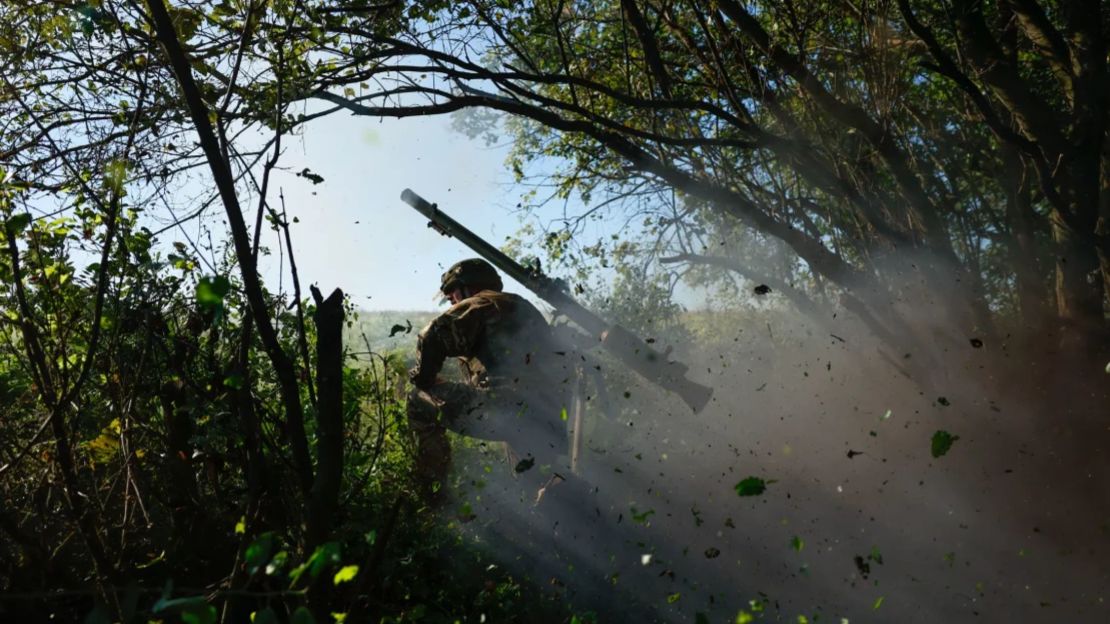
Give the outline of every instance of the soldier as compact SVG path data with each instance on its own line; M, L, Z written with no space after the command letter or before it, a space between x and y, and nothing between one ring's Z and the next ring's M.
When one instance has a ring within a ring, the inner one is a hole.
M484 260L476 258L458 262L443 273L440 290L453 306L429 323L419 334L417 364L410 372L413 389L408 402L409 422L417 437L416 474L422 493L430 502L442 501L444 480L450 467L450 448L445 429L484 440L506 442L510 450L511 466L531 484L542 485L539 466L550 465L556 471L548 480L560 479L556 463L566 452L566 433L562 415L569 368L554 339L545 317L530 303L516 294L502 292L503 284L496 270ZM441 381L438 376L447 357L458 358L464 382ZM544 489L539 487L537 501Z

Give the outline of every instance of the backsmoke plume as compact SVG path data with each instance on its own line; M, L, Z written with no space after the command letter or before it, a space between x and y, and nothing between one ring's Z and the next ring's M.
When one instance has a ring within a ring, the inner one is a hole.
M1046 408L1031 390L1058 387L1078 372L1016 367L1023 355L974 338L952 336L966 351L944 353L947 366L932 370L928 380L913 379L902 363L880 353L872 336L843 314L819 325L797 314L777 312L719 333L718 341L675 354L690 365L693 378L716 388L710 407L696 416L676 398L621 374L604 375L604 387L591 386L577 477L549 488L538 507L491 444L458 456L456 502L467 514L445 513L472 542L497 553L503 567L569 599L577 613L594 611L601 621L720 622L746 621L835 622L1107 621L1109 512L1106 491L1106 397L1081 384L1068 403Z

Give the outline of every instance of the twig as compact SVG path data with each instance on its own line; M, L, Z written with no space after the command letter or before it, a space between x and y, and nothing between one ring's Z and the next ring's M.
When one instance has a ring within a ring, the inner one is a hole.
M311 488L313 480L313 468L304 426L304 413L300 398L299 387L292 361L281 345L268 310L251 248L250 234L244 221L235 186L234 177L227 161L222 158L219 144L208 115L208 108L194 79L189 57L182 47L164 0L149 0L148 4L157 35L176 76L186 102L202 148L223 202L248 302L264 348L274 368L286 416L288 432L300 487L307 494Z

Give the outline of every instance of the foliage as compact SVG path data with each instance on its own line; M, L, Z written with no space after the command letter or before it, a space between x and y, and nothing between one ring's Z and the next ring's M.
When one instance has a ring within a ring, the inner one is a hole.
M0 3L0 338L0 494L0 589L16 601L4 618L129 621L177 616L184 621L326 621L334 611L351 620L409 621L433 614L535 619L533 588L487 569L478 553L444 556L450 541L412 493L404 363L382 339L409 336L408 315L355 331L349 301L302 294L294 268L291 293L267 291L256 272L264 226L293 250L287 217L268 186L285 138L336 109L377 117L475 111L459 123L476 136L508 132L515 143L510 165L523 184L540 175L551 195L525 194L528 206L578 197L591 209L537 235L554 265L607 315L650 337L682 342L729 332L729 320L703 316L687 324L674 295L680 284L709 285L760 314L758 283L817 321L850 312L908 367L926 371L951 352L1004 345L1010 327L1047 327L1061 358L1105 348L1110 281L1105 10L1099 3L889 1L860 4L774 0L677 3L623 0L515 3L497 0L372 3L356 0L49 1ZM622 220L621 235L584 240L583 225L610 211ZM222 207L227 231L185 229L213 206ZM751 476L735 485L738 496L758 496L770 482ZM959 436L936 431L932 456L947 454ZM324 179L305 167L299 175L313 185ZM490 110L514 116L499 129ZM301 113L310 99L331 107Z
M577 281L612 255L641 282L649 266L669 268L697 282L745 280L767 285L812 318L851 313L893 354L918 353L911 367L929 369L972 335L998 345L1013 326L1038 327L1074 352L1097 352L1107 333L1107 237L1097 223L1106 218L1105 83L1104 12L1096 3L970 3L951 13L943 3L892 1L853 7L834 2L677 3L646 1L508 3L478 0L430 11L423 22L408 24L405 42L371 32L364 21L334 27L368 45L378 43L399 53L323 85L313 96L361 115L411 115L482 107L512 115L503 125L485 112L469 113L458 122L472 136L508 132L515 146L510 165L521 182L536 183L523 199L527 207L579 197L589 208L537 236L553 262L573 272ZM578 240L587 225L609 212L623 227L613 240ZM343 85L371 79L398 80L405 91L348 95ZM339 53L336 62L354 63L357 53Z
M291 38L286 26L310 23L319 3L287 2L128 3L59 1L0 5L0 235L0 396L0 495L6 503L0 511L0 620L241 622L411 621L424 612L477 620L482 613L503 621L534 613L542 600L531 587L490 566L437 522L410 485L411 439L404 417L407 382L404 359L380 352L382 343L327 337L354 312L342 298L303 297L294 271L292 293L267 291L255 272L263 223L289 241L289 224L266 190L283 139L299 123L288 103L337 67L318 63L309 46ZM227 246L203 245L182 226L214 202L178 192L211 168L231 229ZM174 41L182 43L204 114L198 119L184 79L172 70ZM377 23L382 32L395 30L425 13L388 11ZM238 200L258 199L255 230L235 227L245 211ZM197 144L206 117L217 138L215 153ZM252 126L270 134L259 146L243 135ZM559 606L540 606L540 619L563 619ZM175 33L160 29L156 8L165 10ZM176 215L170 230L154 225L165 214ZM333 354L339 375L326 375Z
M52 477L59 450L40 428L53 404L37 382L24 328L31 327L51 379L74 379L85 358L94 358L87 380L69 400L80 409L63 413L77 443L71 449L74 484L92 500L93 532L113 565L99 572L111 580L96 609L109 621L166 618L211 623L227 608L236 622L256 611L255 620L291 616L294 621L330 621L329 612L405 618L404 614L427 609L466 615L475 599L498 591L498 601L481 608L510 617L537 599L516 580L499 573L472 574L473 583L430 581L455 539L423 512L409 489L409 443L403 416L406 378L403 359L366 353L348 358L343 375L345 444L340 506L330 542L311 548L303 529L304 495L286 484L296 482L277 385L257 336L250 337L244 370L241 358L246 323L241 284L224 268L213 278L149 250L147 234L123 221L115 248L128 252L112 259L114 277L105 288L99 347L80 331L97 300L95 269L75 270L73 251L84 236L68 219L9 227L6 235L23 253L5 256L23 271L25 307L10 293L3 309L14 322L3 324L5 350L0 356L5 402L1 419L5 442L3 530L5 534L0 581L6 597L33 596L46 569L82 570L95 565L87 545L62 538L72 523L63 480ZM5 617L80 618L94 606L90 599L45 602L5 601ZM242 432L245 408L259 415L265 470L262 484L251 484L250 450ZM295 352L300 331L313 346L317 333L301 325L280 299L270 298L285 349ZM49 589L81 588L76 576L54 575ZM485 567L474 553L456 553L456 566ZM212 584L223 588L200 595L194 588ZM304 399L313 381L304 375Z

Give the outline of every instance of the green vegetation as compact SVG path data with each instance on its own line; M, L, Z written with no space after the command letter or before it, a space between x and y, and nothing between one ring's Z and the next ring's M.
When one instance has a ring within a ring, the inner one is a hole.
M269 184L285 145L316 118L339 110L371 117L456 113L459 128L492 141L507 133L514 146L509 165L521 181L544 181L522 197L525 210L576 197L592 208L541 234L524 232L582 299L650 340L688 347L735 340L745 324L770 331L775 306L790 306L824 333L831 318L849 317L895 368L946 407L962 405L934 387L937 369L991 380L1060 375L1068 399L1093 376L1104 384L1110 288L1110 154L1107 148L1107 10L1103 2L1038 1L837 3L784 0L367 2L363 0L53 0L0 3L0 513L0 617L7 620L240 622L417 621L585 621L529 582L505 574L443 527L413 493L405 354L428 315L401 312L359 317L342 293L301 292L284 199ZM258 277L263 233L276 233L288 254L291 292L271 292ZM675 294L682 287L705 288L728 313L685 313ZM604 213L624 221L621 235L584 241L582 225ZM773 481L752 476L733 486L740 497L761 496ZM934 459L948 454L960 437L938 429L930 442ZM189 229L209 206L222 210L222 229ZM1048 406L1056 388L1032 383L1020 391ZM606 381L628 400L627 371L605 371ZM1088 408L1068 402L1068 410L1044 410L1063 421ZM660 518L634 509L631 524L647 527ZM751 622L763 606L755 601L735 621ZM327 182L306 167L299 175L313 185ZM1076 440L1090 424L1074 418ZM607 425L597 441L620 438ZM691 602L675 591L666 604Z

